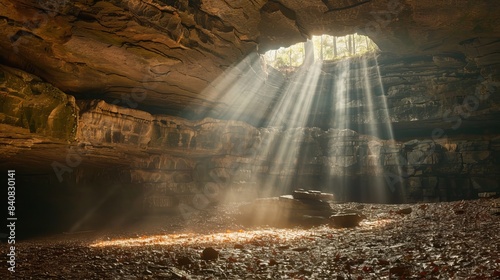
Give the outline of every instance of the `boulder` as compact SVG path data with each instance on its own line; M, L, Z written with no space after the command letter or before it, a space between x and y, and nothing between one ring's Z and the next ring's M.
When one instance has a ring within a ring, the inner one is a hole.
M336 214L329 217L331 227L332 226L338 228L349 228L358 226L360 221L361 221L365 218L366 218L364 215L356 213L338 213L340 214Z
M204 260L214 260L218 259L219 255L219 252L213 248L211 247L207 247L202 251L201 258Z
M303 199L297 199L290 195L285 195L278 197L264 198L258 199L250 203L239 207L242 214L243 222L255 225L267 225L284 227L297 225L308 227L328 223L327 218L333 213L329 203L321 200Z

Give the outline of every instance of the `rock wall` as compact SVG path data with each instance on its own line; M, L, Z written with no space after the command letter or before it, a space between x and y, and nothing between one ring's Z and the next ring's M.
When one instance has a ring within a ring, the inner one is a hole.
M146 208L156 209L177 207L182 203L197 208L196 200L205 195L209 201L223 199L225 195L267 195L287 192L294 188L313 188L335 193L340 200L382 201L386 202L452 200L475 197L478 192L498 190L498 183L500 167L498 160L500 137L496 135L485 136L480 139L465 136L426 138L402 142L380 139L372 136L362 135L347 129L292 128L284 131L276 128L256 128L242 122L207 119L197 122L172 117L147 115L143 112L121 108L98 101L87 103L88 108L82 111L78 137L80 143L89 143L90 147L108 146L117 152L121 150L130 163L131 182L143 189ZM130 132L143 131L135 137ZM131 157L132 151L139 154Z
M286 193L295 188L312 188L334 193L337 200L391 202L453 200L476 197L478 192L499 190L500 165L499 161L500 135L494 130L468 133L470 127L464 125L456 129L460 133L449 133L454 127L434 126L424 120L433 116L430 110L417 111L418 104L427 104L432 92L424 80L419 80L427 88L419 91L425 96L420 103L419 96L403 95L396 84L389 86L387 99L392 98L393 105L386 107L393 119L409 120L408 110L402 110L406 98L411 101L408 106L417 114L417 119L409 122L423 127L419 136L387 140L371 135L362 134L347 128L287 127L257 127L241 121L207 118L197 121L164 115L154 115L144 111L112 105L100 100L75 100L56 88L26 73L2 66L1 84L2 98L0 145L2 169L16 169L29 187L20 190L19 196L28 199L21 203L37 208L36 215L50 215L66 223L66 228L77 230L99 223L105 224L111 216L119 216L123 222L145 213L178 211L184 215L204 209L210 204L226 200L246 200L254 197ZM495 123L492 117L497 111L493 97L475 111L470 111L470 118L485 118ZM448 77L441 87L451 92L470 82L470 90L477 88L477 81L462 77L454 82ZM457 101L442 99L441 111ZM369 120L361 111L357 118ZM435 72L429 72L434 79L440 79ZM361 98L353 106L367 102ZM48 203L53 206L46 209L42 206Z
M250 123L255 126L320 127L325 130L332 128L348 128L364 134L374 135L387 139L391 137L388 127L392 127L397 138L430 137L433 129L440 128L450 133L475 130L475 134L488 133L500 125L496 121L500 112L500 78L499 73L500 65L495 57L500 45L498 40L490 38L478 38L463 45L466 50L473 49L466 55L455 53L432 55L398 55L391 53L372 54L341 61L325 61L307 68L299 68L295 73L286 75L270 67L262 68L258 56L249 56L239 64L227 72L222 81L215 82L213 91L219 92L221 102L214 110L202 112L194 117L200 118L209 117L221 119L236 119ZM280 107L284 100L301 98L303 92L307 92L310 104L308 108L299 108L308 115L296 121L294 108L284 108ZM273 113L282 109L280 122L273 119ZM317 85L313 87L307 85L311 79L317 80ZM250 87L245 84L247 80L252 82ZM483 60L484 56L492 59Z
M32 133L39 135L73 141L76 133L78 109L75 103L75 98L66 94L49 84L44 82L39 78L16 69L0 65L0 123L25 129Z
M122 106L130 106L127 101L134 92L143 96L133 103L147 109L158 108L177 114L185 112L192 104L196 108L211 110L218 106L219 100L205 90L228 68L255 51L261 52L303 41L312 35L328 34L338 36L356 33L369 35L383 51L400 54L433 55L474 52L476 48L466 45L478 38L499 38L500 28L498 14L500 7L497 1L443 0L438 3L428 0L394 0L368 1L350 9L341 9L359 1L283 0L225 1L203 0L192 1L184 0L160 1L156 0L56 1L19 0L0 2L0 59L6 64L39 76L65 92L87 99L91 98L104 99L109 102L120 100ZM479 54L477 59L483 62L498 61L498 54L492 53L487 55ZM482 49L499 48L489 45Z

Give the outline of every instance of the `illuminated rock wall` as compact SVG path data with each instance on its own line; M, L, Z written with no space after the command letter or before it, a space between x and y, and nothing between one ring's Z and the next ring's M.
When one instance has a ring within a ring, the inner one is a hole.
M119 215L124 222L146 213L179 211L183 213L205 209L208 204L228 199L247 200L255 197L286 193L295 188L309 188L333 192L338 200L390 202L452 200L476 197L479 191L499 191L500 161L499 163L500 135L492 128L467 134L472 126L464 124L455 130L425 120L427 115L409 125L422 125L419 136L396 140L386 140L347 129L303 127L296 128L256 127L240 121L231 121L208 118L196 121L165 115L155 115L144 111L121 107L96 100L79 100L75 102L73 98L35 77L14 69L3 67L1 76L2 94L1 144L2 168L16 169L26 186L19 194L27 200L21 203L37 208L25 215L46 214L66 222L67 228L81 229L96 223L106 224L110 215ZM494 122L497 107L493 98L470 116ZM404 114L390 107L393 118L404 118ZM478 81L465 79L461 83L471 83L470 90L476 88ZM89 217L85 218L87 209L94 209Z

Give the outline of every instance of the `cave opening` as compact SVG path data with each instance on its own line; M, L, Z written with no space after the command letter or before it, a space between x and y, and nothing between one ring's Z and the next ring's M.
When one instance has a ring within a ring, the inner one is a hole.
M361 35L355 33L343 36L337 36L325 35L313 36L305 42L298 43L288 47L281 47L278 49L269 50L265 52L264 57L266 64L283 72L288 72L302 65L308 59L323 61L329 61L338 60L360 56L367 53L373 53L379 50L378 46L367 36ZM308 48L313 50L308 52Z

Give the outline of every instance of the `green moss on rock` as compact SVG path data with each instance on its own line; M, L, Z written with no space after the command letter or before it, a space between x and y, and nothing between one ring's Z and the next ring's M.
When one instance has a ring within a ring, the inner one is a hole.
M76 106L74 97L67 95L50 84L42 82L39 78L21 71L4 66L0 66L0 123L16 126L28 129L32 133L53 137L70 141L74 141L78 123L78 107Z

